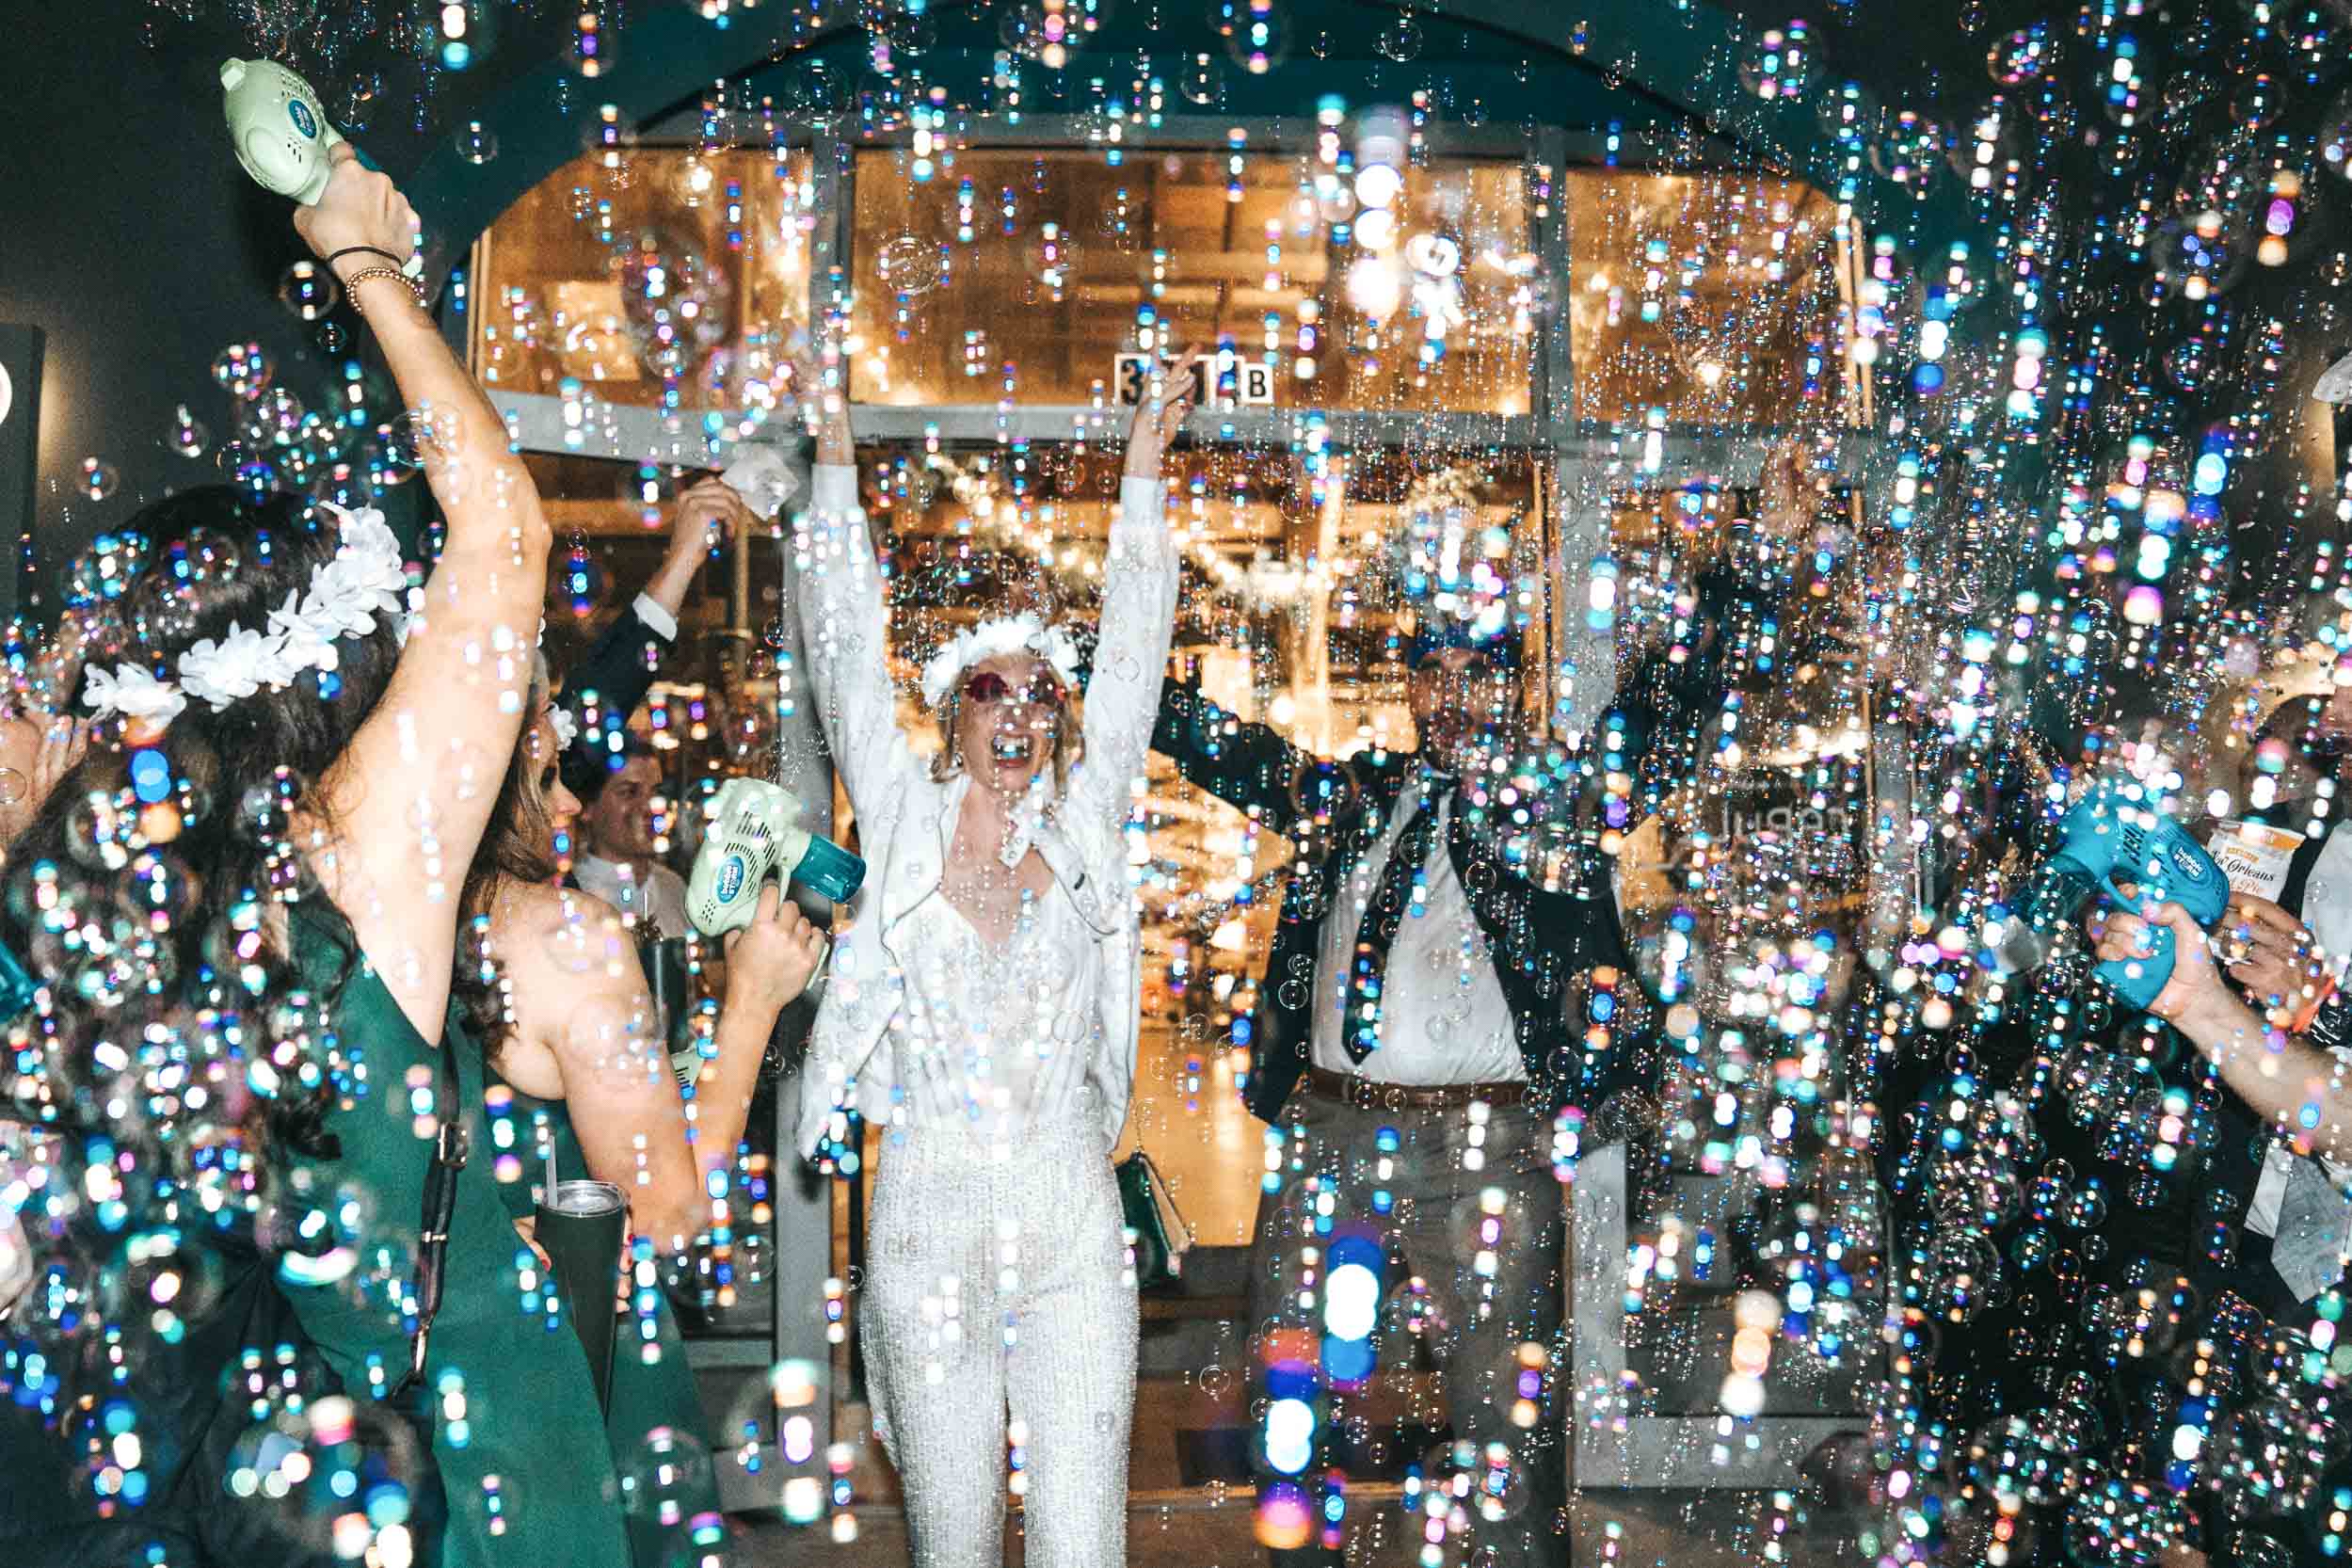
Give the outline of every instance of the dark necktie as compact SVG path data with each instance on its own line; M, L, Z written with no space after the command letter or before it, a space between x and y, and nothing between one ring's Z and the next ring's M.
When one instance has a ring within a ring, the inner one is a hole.
M1385 968L1391 946L1412 901L1412 892L1422 880L1429 856L1457 780L1434 774L1427 778L1419 804L1393 847L1360 922L1343 1023L1343 1044L1352 1062L1360 1064L1378 1046Z

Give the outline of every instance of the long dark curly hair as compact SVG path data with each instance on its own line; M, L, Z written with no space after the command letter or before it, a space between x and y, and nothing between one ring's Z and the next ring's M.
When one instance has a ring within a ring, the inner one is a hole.
M460 898L461 927L452 993L464 1015L472 1035L494 1063L511 1033L504 969L491 937L495 899L503 881L551 884L558 873L550 795L559 759L535 747L538 713L548 700L551 683L545 659L539 658L525 707L526 724L504 774L499 796L463 883Z
M58 1129L104 1133L128 1152L148 1144L160 1155L225 1133L321 1158L336 1152L321 1126L332 1080L313 1010L296 969L280 908L313 887L297 831L334 830L320 783L382 696L399 658L396 629L381 616L373 632L338 640L334 670L306 672L282 690L263 689L220 710L194 697L157 737L120 718L108 720L7 850L0 936L46 985L45 1002L14 1021L13 1112ZM223 485L194 489L145 507L129 525L144 563L114 600L82 619L86 663L141 666L168 680L182 653L237 626L259 631L340 544L334 518L293 494L258 498Z

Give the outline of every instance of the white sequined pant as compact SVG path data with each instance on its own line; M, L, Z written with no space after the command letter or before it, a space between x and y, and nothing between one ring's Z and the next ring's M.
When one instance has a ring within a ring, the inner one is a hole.
M1139 1319L1115 1177L1101 1149L1098 1117L1074 1115L1041 1123L1009 1144L991 1145L963 1130L915 1128L887 1138L876 1177L859 1326L879 1434L903 1478L914 1568L1000 1568L1009 1443L1023 1492L1028 1568L1120 1568L1126 1561L1127 1485Z

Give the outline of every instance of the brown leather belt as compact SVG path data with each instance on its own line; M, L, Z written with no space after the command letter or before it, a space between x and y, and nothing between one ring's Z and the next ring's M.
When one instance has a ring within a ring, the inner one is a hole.
M1526 1101L1528 1086L1524 1080L1429 1086L1386 1083L1309 1065L1303 1076L1301 1084L1309 1094L1361 1109L1462 1109L1478 1100L1497 1108L1517 1107Z

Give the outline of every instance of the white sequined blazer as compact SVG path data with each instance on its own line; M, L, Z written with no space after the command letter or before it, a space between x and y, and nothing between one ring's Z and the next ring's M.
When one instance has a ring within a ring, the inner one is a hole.
M795 590L810 691L856 817L869 876L836 937L829 975L803 1069L795 1141L804 1156L814 1154L841 1110L853 1106L873 1126L889 1127L904 1116L889 1027L904 999L903 954L892 945L911 913L939 889L968 777L936 782L896 722L897 689L887 665L885 590L857 499L855 469L821 465L814 471L810 511L795 534ZM1106 1156L1123 1129L1136 1067L1141 960L1139 911L1123 831L1150 743L1173 631L1179 566L1159 479L1125 478L1106 555L1101 632L1082 708L1083 750L1060 804L1024 829L1100 947L1099 1024L1091 1051L1040 1083L1039 1109L1057 1109L1090 1088L1099 1098Z

